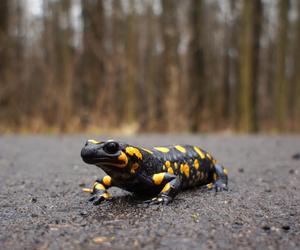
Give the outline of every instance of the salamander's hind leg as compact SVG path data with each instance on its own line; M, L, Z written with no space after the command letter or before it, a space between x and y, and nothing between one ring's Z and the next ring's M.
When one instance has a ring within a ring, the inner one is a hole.
M165 184L160 192L157 196L150 200L145 201L145 203L152 204L162 204L166 205L171 202L178 193L180 191L181 185L181 181L178 176L172 175L174 174L167 174L167 173L163 175L165 179L169 179L167 183L165 183Z
M213 175L213 182L208 184L207 183L207 188L211 190L212 189L214 189L216 192L226 190L227 192L228 188L228 173L227 169L222 166L218 164L215 164L214 169L215 171Z

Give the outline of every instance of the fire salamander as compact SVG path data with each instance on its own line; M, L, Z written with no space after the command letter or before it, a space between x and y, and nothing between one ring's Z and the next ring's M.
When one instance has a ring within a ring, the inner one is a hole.
M90 201L96 206L102 201L110 198L111 196L107 190L110 186L115 186L138 195L146 195L153 198L144 202L154 204L167 204L172 201L179 191L196 186L207 185L207 189L213 189L217 191L227 190L228 174L227 169L217 163L215 159L207 152L196 146L186 145L182 146L178 145L174 146L156 147L149 149L133 146L128 144L110 140L105 142L101 142L94 140L88 140L81 151L81 156L84 162L98 166L108 174L102 178L96 180L91 189L85 188L84 191L91 193Z

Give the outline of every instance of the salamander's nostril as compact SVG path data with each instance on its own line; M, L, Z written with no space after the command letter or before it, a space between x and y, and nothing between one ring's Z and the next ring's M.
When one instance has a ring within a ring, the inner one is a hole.
M86 140L85 146L87 146L89 142L87 141Z

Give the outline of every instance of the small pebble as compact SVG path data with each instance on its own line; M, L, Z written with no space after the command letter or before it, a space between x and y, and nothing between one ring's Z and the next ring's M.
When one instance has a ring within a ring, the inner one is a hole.
M134 244L133 242L134 247L138 247L139 245L139 244L138 240L134 240Z
M300 160L300 153L297 153L293 155L292 158L292 159L299 160Z
M80 215L82 216L86 216L88 214L87 211L83 210L84 211L80 211Z
M192 216L193 221L197 222L199 218L199 214L197 213L192 213L191 218Z
M115 238L113 237L109 237L111 238L103 236L99 236L94 238L93 237L92 241L97 244L103 243L105 242L109 242L113 240Z
M237 225L242 226L244 224L240 221L235 221L234 224Z
M37 198L34 197L29 200L33 203L36 203L37 202Z
M289 174L295 174L295 170L294 169L290 169L289 172Z
M290 226L288 225L284 225L283 224L282 229L286 231L290 230Z
M266 225L265 224L262 228L263 230L268 231L271 229L270 226Z
M244 169L243 168L239 168L238 171L240 173L244 173Z

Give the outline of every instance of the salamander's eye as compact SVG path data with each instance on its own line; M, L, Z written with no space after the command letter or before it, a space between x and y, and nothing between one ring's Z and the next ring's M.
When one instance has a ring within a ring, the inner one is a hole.
M118 152L119 150L119 144L116 142L108 142L103 148L106 153L110 154L114 154Z

